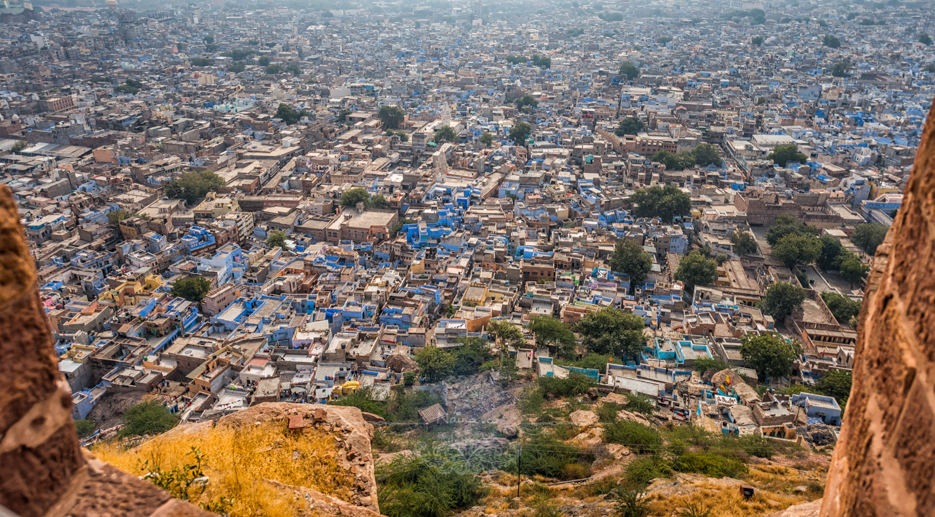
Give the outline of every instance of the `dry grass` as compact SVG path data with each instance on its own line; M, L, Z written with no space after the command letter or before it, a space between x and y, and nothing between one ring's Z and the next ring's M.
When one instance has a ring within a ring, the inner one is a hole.
M741 496L738 489L708 485L710 486L683 496L675 495L664 498L654 498L650 504L651 511L653 516L666 517L672 515L673 510L686 507L691 504L701 505L711 510L711 517L752 517L780 511L794 504L809 502L805 497L789 496L758 490L752 498L748 500Z
M299 433L289 431L284 423L271 421L253 426L214 428L200 432L172 433L168 436L157 437L133 449L123 451L119 445L112 443L95 447L92 452L101 459L131 474L143 476L143 461L158 465L164 471L192 463L191 448L196 447L208 458L205 472L210 478L208 490L192 503L201 504L218 500L222 497L233 499L230 509L230 516L246 516L286 517L301 513L306 503L289 490L275 487L264 480L272 480L283 484L310 488L348 501L354 480L351 474L339 466L335 458L334 438L330 434L312 429Z

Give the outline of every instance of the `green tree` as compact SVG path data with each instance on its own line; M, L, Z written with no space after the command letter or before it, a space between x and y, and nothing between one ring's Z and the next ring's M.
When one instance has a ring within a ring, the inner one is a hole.
M506 61L509 63L514 65L524 63L528 61L528 58L524 56L520 56L510 55L506 57Z
M791 374L792 366L798 355L803 352L797 341L786 341L778 334L767 334L759 335L748 333L742 338L741 355L745 363L757 371L759 377L763 379L787 376Z
M525 345L525 340L521 329L507 320L503 319L498 319L494 320L490 320L486 328L488 333L502 343L515 347L520 347Z
M277 230L270 233L266 241L267 246L272 249L273 248L285 248L285 242L287 238L286 233L280 230Z
M858 316L862 304L860 301L856 301L837 293L831 292L822 292L821 297L838 322L844 324L848 324L852 318Z
M642 246L631 240L618 240L615 245L615 249L609 260L610 266L612 271L626 274L629 278L631 287L635 287L643 284L650 272L653 264L652 257L643 250Z
M529 106L534 108L538 106L538 100L531 95L527 94L522 97L515 100L514 103L516 105L517 109L521 109L525 106Z
M614 133L618 136L631 135L636 135L645 128L645 123L640 118L633 116L629 116L620 120L616 129Z
M802 304L806 297L806 292L802 287L784 282L776 282L769 286L761 303L762 311L766 314L772 316L777 323L780 323L795 312L801 309Z
M758 246L754 236L748 232L735 232L730 236L730 240L734 248L734 252L740 255L755 254L758 250Z
M886 226L876 223L865 223L857 226L854 231L851 237L852 242L863 249L868 255L874 255L878 246L883 243L888 229Z
M551 66L551 58L543 56L539 56L534 54L531 59L533 65L545 69L549 69Z
M850 254L850 256L841 262L839 272L842 278L843 278L850 283L851 288L853 288L854 284L860 282L868 273L870 268L862 263L856 255Z
M493 135L490 133L485 131L481 136L479 140L481 143L488 147L493 143L494 139Z
M373 208L382 209L387 209L391 207L388 202L384 196L379 194L371 197L371 205Z
M265 68L265 73L269 75L277 75L283 72L284 68L278 64L271 64Z
M923 33L918 36L918 41L923 44L927 46L932 46L933 42L932 38L928 35Z
M258 59L258 64L261 66L265 67L269 65L270 61L269 57L263 56Z
M195 203L203 199L208 192L216 191L224 187L226 183L223 178L209 171L192 171L180 175L177 179L167 182L164 188L166 197L184 199L189 206L194 206Z
M841 61L843 62L838 62L833 65L831 73L832 76L841 78L846 77L850 74L848 72L851 66L850 61Z
M214 61L208 58L198 57L192 57L189 61L192 66L203 67L211 66Z
M765 39L761 36L754 36L751 41L754 46L759 46L763 44L764 40Z
M535 315L527 328L535 335L537 345L549 347L556 356L567 357L573 355L576 342L574 335L567 325L560 321L550 316L544 315Z
M785 167L790 162L806 163L808 157L804 154L799 152L796 144L789 144L787 145L777 145L771 153L766 156L766 159L772 160L775 163L781 167Z
M826 372L815 385L816 390L822 394L836 399L842 408L846 405L852 386L852 373L848 371L833 369Z
M846 252L839 239L829 234L825 234L820 237L821 247L821 251L816 262L823 270L837 270Z
M631 313L626 313L616 308L606 308L597 312L589 314L578 322L576 329L583 338L583 346L591 353L624 358L638 362L646 340L643 334L644 324L642 317Z
M532 126L525 122L519 122L511 128L509 132L509 138L513 141L515 145L520 146L524 145L532 130Z
M687 214L691 212L691 199L689 194L672 185L666 185L665 187L653 186L646 189L638 189L631 197L631 203L635 205L634 213L639 217L659 218L666 223L670 223L676 215Z
M835 36L831 35L825 35L823 39L823 46L834 48L840 48L841 44L840 40Z
M457 140L458 136L454 129L448 125L444 125L439 128L434 134L433 139L435 143L440 144L446 142L454 142Z
M629 82L630 81L635 80L640 74L640 69L636 67L633 63L629 61L624 61L619 67L618 71L618 75L625 76Z
M245 71L245 66L244 62L240 61L233 61L229 67L227 71L234 73L239 73Z
M455 359L451 354L443 349L432 346L424 346L415 354L415 361L419 364L421 376L428 382L431 383L439 382L452 375Z
M357 187L348 190L343 193L341 199L341 206L345 208L352 207L356 207L358 203L363 202L365 207L369 208L371 205L371 197L364 187Z
M119 227L119 222L131 217L137 215L122 209L118 209L107 213L107 218L109 223L111 227L115 229Z
M413 386L415 382L416 378L416 372L409 371L404 374L403 378L403 382L405 386Z
M693 291L695 286L706 286L712 284L717 278L717 264L715 260L706 257L700 253L696 252L690 252L679 261L679 265L674 277L677 280L683 282L688 290Z
M793 234L808 235L817 235L817 228L812 227L799 222L794 218L787 214L781 214L775 218L773 225L766 231L766 240L772 246L777 245L780 240L787 235Z
M289 64L285 69L286 71L293 74L293 76L297 76L301 74L302 73L301 69L298 65L293 63L294 64Z
M174 427L179 422L179 417L169 412L167 408L158 402L154 401L145 401L131 407L124 412L123 417L125 426L118 432L117 436L122 438L135 436L154 435L162 433Z
M215 40L214 41L214 37L212 35L208 35L204 37L204 40L206 44L213 44Z
M790 234L781 238L777 245L773 247L772 251L774 256L781 261L790 269L794 268L798 264L809 264L814 262L819 257L822 247L821 241L815 237L798 234Z
M378 112L377 118L380 119L385 129L397 129L404 122L406 114L404 110L397 106L382 106Z
M685 151L675 154L662 150L658 151L651 157L652 161L664 164L667 170L685 170L683 169L694 167L696 163L694 155L690 151Z
M695 147L691 152L695 159L696 164L702 167L705 167L711 164L718 166L722 165L722 160L715 146L707 143L703 143Z
M695 360L693 364L693 369L703 375L708 370L722 371L728 369L728 365L719 359L707 357L703 357L703 358Z
M75 425L78 437L83 438L90 436L94 432L95 428L95 424L91 421L86 419L75 420Z
M193 302L200 302L210 290L211 286L209 281L202 277L192 277L175 281L170 292L171 296L180 297Z
M13 145L11 149L12 152L16 153L28 147L28 143L27 142L22 140L17 140Z
M306 110L297 111L286 104L280 103L274 118L280 119L287 124L296 124L301 118L310 116Z

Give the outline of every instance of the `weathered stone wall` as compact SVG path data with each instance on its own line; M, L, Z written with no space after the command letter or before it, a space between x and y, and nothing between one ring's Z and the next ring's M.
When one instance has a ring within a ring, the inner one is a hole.
M902 206L885 242L877 251L860 317L853 386L847 406L842 434L835 451L821 511L821 516L862 517L935 516L935 110L934 106L929 115Z

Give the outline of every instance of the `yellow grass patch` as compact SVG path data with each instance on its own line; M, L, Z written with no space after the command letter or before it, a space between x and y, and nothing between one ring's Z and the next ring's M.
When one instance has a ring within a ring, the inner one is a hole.
M116 443L103 444L91 450L97 457L129 473L140 476L147 474L144 462L158 466L162 472L194 463L193 446L206 457L205 473L209 478L207 490L190 502L201 505L217 502L222 498L233 499L228 513L232 516L246 516L290 517L308 510L305 501L286 488L277 488L265 480L312 489L348 501L355 477L339 466L335 457L335 440L330 434L309 427L299 432L289 431L285 423L270 421L252 426L212 428L196 432L176 432L154 438L133 449L124 450Z

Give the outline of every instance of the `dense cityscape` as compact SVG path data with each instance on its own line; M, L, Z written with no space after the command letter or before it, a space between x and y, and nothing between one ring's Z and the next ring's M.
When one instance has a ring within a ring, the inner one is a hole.
M82 444L121 467L114 444L188 425L218 422L270 402L356 407L371 429L372 452L347 454L341 468L370 472L350 496L337 485L301 484L356 507L343 515L671 515L683 505L715 512L679 515L763 515L820 498L851 388L861 304L876 252L900 208L935 89L931 4L905 1L627 2L468 3L213 1L203 3L75 0L59 4L7 0L0 9L0 182L11 190L20 214ZM211 487L204 495L172 494L212 512L233 515L279 515L273 504ZM691 495L706 486L688 474L729 480L730 504ZM797 472L791 481L765 481L778 467ZM401 479L414 470L434 473L432 483ZM289 430L304 427L303 417L286 409ZM432 488L457 495L426 502ZM205 441L206 466L218 456Z

